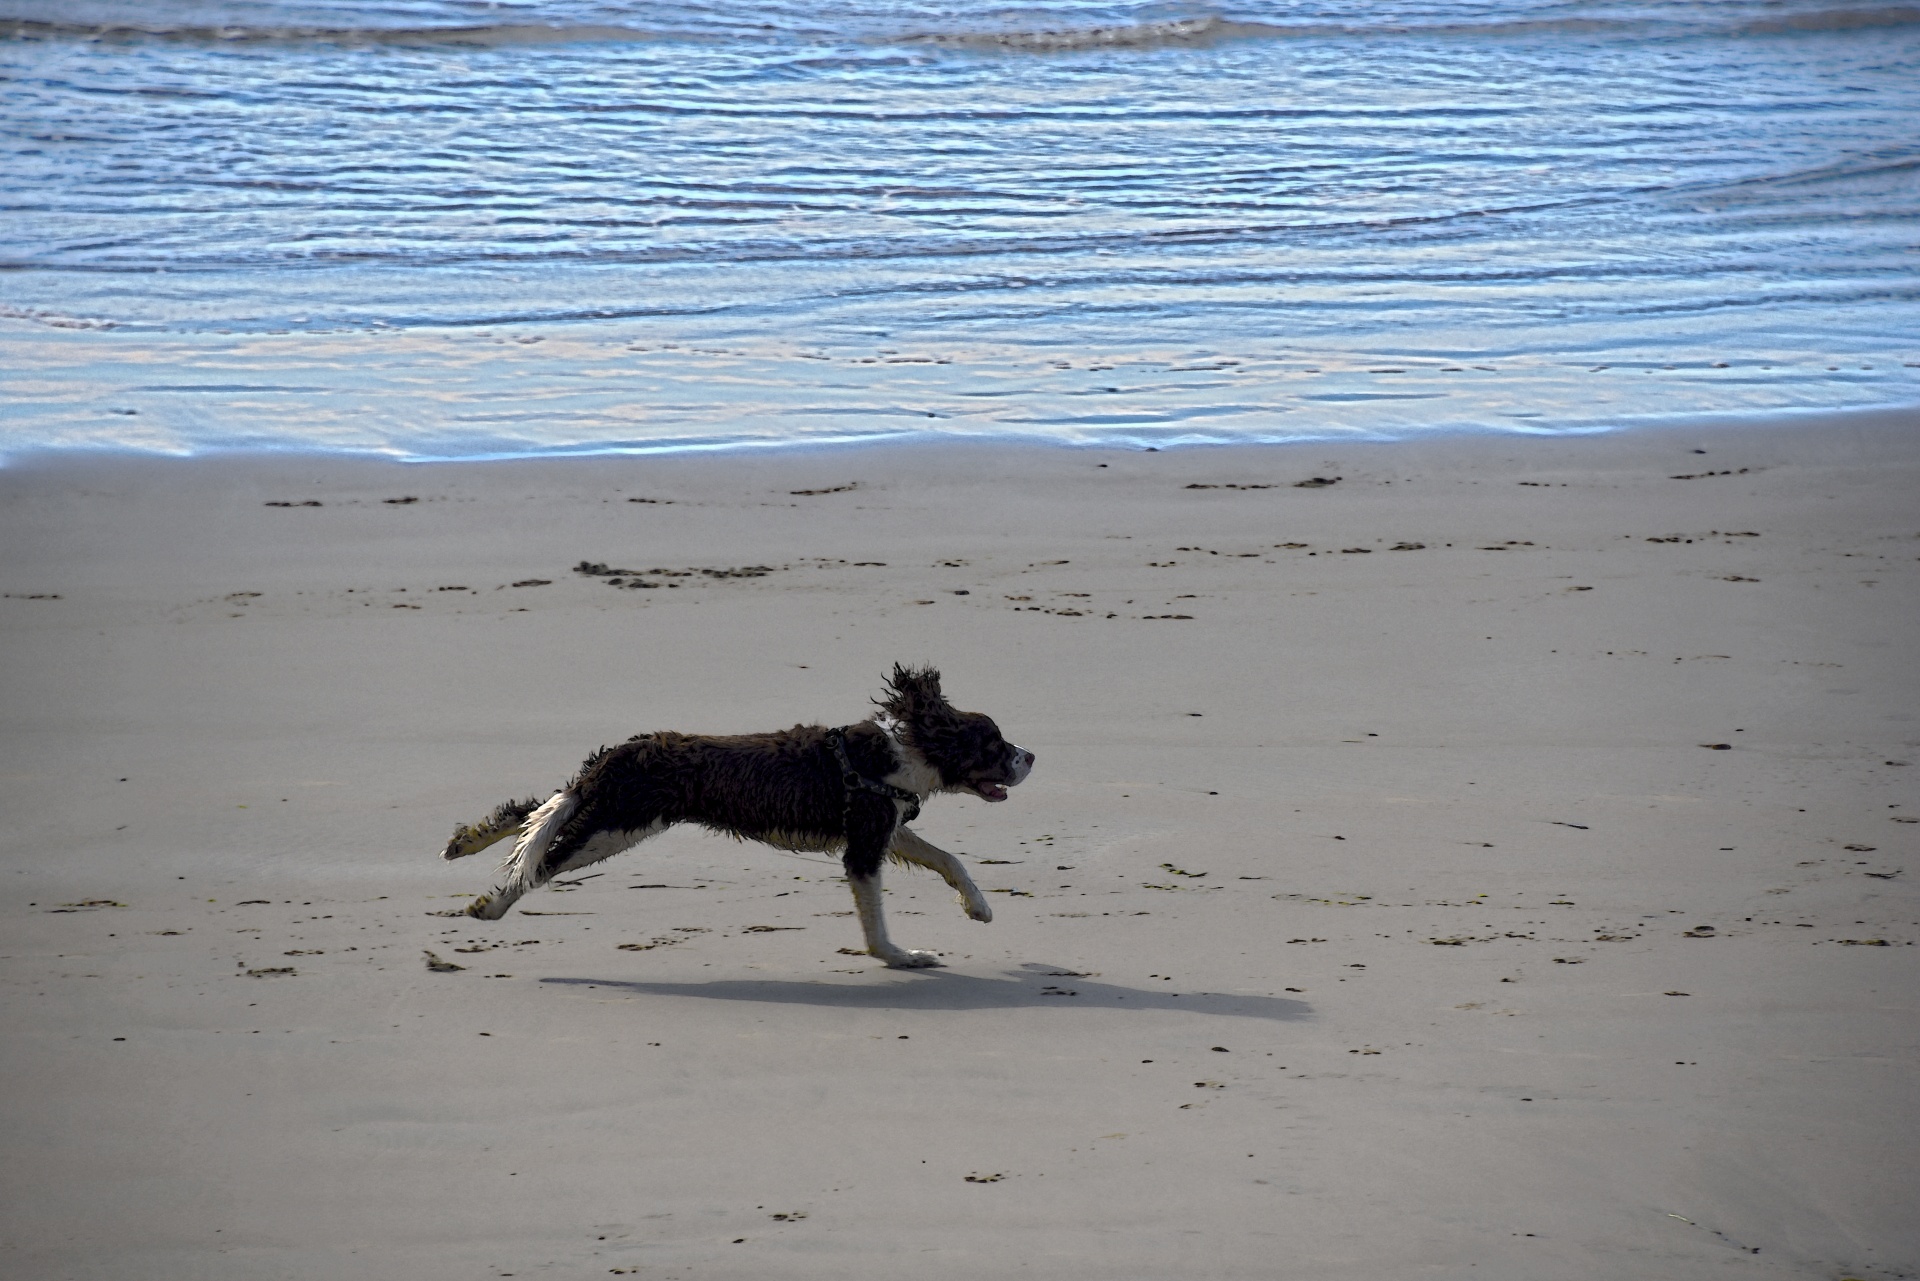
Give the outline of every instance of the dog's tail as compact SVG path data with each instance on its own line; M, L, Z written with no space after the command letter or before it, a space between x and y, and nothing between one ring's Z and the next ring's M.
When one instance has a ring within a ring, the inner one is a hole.
M477 853L503 839L520 832L529 816L542 804L538 797L531 797L524 800L504 802L477 824L458 826L441 854L444 859L449 861Z
M523 829L511 852L502 862L499 870L504 878L503 889L514 898L538 887L545 880L541 875L546 854L561 830L580 808L580 798L572 792L564 790L556 793L528 815Z

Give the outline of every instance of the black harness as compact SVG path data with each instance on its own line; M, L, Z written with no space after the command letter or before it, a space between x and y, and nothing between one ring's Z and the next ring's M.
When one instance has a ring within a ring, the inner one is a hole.
M908 808L900 822L912 822L920 814L920 797L913 792L863 775L853 765L847 752L845 739L848 727L839 727L827 730L826 737L833 750L846 792L846 812L850 815L854 793L863 791L906 803Z

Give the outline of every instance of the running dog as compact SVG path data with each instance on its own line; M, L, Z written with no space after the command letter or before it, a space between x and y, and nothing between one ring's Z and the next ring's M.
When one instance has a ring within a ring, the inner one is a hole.
M502 884L467 907L468 916L498 921L521 896L553 879L615 855L683 821L787 850L841 853L869 954L896 969L938 966L936 954L900 948L888 938L881 900L881 867L884 857L931 869L959 893L970 918L990 922L992 911L959 859L922 839L907 827L934 793L969 793L997 803L1029 775L1035 754L1009 743L987 715L958 711L944 698L937 670L896 665L875 717L840 728L800 725L784 731L730 736L649 733L591 755L571 782L550 797L505 802L477 825L458 827L442 854L447 861L474 854L512 835L518 839L501 866Z

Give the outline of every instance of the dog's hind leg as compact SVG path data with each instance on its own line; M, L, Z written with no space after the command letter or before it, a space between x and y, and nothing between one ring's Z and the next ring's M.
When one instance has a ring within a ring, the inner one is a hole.
M466 910L467 915L484 920L499 920L519 898L548 879L550 874L543 874L546 855L557 836L579 807L580 799L569 791L555 793L529 815L512 852L500 867L505 879L492 891L475 899Z
M933 845L902 825L894 832L888 851L891 856L901 861L927 868L937 873L961 896L968 917L984 923L992 920L991 908L961 862L956 856Z
M501 867L507 881L469 906L468 914L482 919L497 920L524 894L553 880L556 876L579 870L624 851L673 825L669 819L656 819L636 829L595 829L592 809L582 814L582 799L570 792L563 792L534 812L513 852Z
M564 873L576 871L620 853L667 829L672 823L664 818L655 820L638 829L630 830L601 830L571 848L550 847L546 854L541 879L542 883Z

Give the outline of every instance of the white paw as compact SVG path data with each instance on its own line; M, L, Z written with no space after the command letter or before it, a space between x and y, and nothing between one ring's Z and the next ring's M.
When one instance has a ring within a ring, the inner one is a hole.
M968 916L977 921L984 923L991 922L993 918L992 910L984 899L975 897L966 901L966 911Z
M511 903L502 902L492 895L482 895L474 900L464 911L467 916L485 920L497 920L504 916Z
M920 968L939 967L944 964L935 953L895 948L877 955L889 968Z

